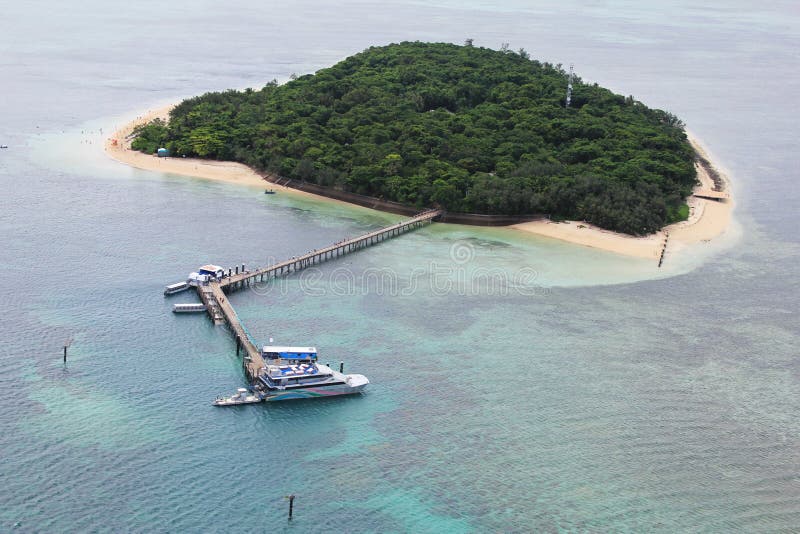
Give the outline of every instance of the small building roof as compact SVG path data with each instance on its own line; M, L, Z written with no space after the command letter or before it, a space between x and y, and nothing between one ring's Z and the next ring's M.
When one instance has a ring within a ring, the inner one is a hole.
M221 267L216 265L211 264L207 264L199 268L199 271L203 271L214 272L223 271L225 270Z

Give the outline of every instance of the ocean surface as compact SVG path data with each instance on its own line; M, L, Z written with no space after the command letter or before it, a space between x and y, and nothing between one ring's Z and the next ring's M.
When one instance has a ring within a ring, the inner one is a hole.
M798 176L800 9L795 2L622 1L537 3L440 0L436 2L91 2L0 2L0 145L0 288L0 532L481 532L626 531L671 532L792 531L800 525L800 422ZM314 71L370 46L405 40L462 42L469 37L479 46L524 48L536 59L574 66L579 76L679 115L731 175L737 206L729 236L668 257L662 267L507 230L435 225L272 284L230 296L252 336L261 342L318 346L322 359L370 377L364 396L222 409L209 405L215 395L232 393L245 382L232 337L202 316L174 316L171 303L196 300L188 293L165 300L162 290L203 263L265 265L398 220L392 215L287 195L128 168L105 157L101 144L113 129L147 109L211 90L247 87ZM296 494L294 520L287 522L288 494ZM62 346L69 341L69 362L62 363Z

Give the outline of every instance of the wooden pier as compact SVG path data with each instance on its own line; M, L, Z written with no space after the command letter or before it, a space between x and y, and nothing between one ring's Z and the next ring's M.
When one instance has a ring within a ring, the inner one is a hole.
M246 375L251 383L255 381L260 371L266 364L261 355L261 350L250 337L238 317L235 311L225 296L219 283L213 283L208 286L214 299L218 303L218 307L225 321L229 326L237 344L237 355L240 351L244 351L242 364Z
M395 224L354 238L344 240L322 249L250 272L242 272L196 288L214 324L228 324L237 344L237 354L243 350L243 367L251 384L256 380L261 370L266 364L256 343L249 335L226 297L225 291L231 291L242 288L255 281L264 281L282 275L298 271L310 266L362 249L408 232L430 223L442 214L441 210L429 210Z
M442 214L442 210L428 210L408 219L387 227L379 229L357 237L344 240L322 249L312 251L302 256L292 258L288 260L249 272L242 272L225 278L217 284L227 291L239 289L255 281L262 281L292 272L298 271L310 266L371 246L391 238L408 232L430 223Z

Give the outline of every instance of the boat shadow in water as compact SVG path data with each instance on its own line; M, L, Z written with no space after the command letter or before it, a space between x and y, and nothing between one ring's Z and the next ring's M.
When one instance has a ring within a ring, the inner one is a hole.
M307 415L310 409L329 411L333 415L344 410L358 402L364 400L363 398L369 395L369 391L363 391L357 393L324 397L301 398L278 401L265 401L261 403L263 407L270 406L268 413L272 416L278 415L281 419L285 418L289 419Z

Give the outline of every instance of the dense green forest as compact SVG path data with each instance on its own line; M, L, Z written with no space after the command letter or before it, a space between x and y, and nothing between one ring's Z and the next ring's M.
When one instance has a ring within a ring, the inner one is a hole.
M686 215L684 200L695 183L694 154L678 118L575 77L571 106L565 107L568 74L561 67L535 61L527 53L436 43L408 42L367 49L315 74L296 77L282 86L273 81L261 89L210 93L184 101L172 110L168 124L154 123L140 129L132 147L148 152L165 145L173 154L236 161L286 177L417 206L440 206L450 211L491 214L546 214L559 218L587 221L606 228L637 235L650 233Z

